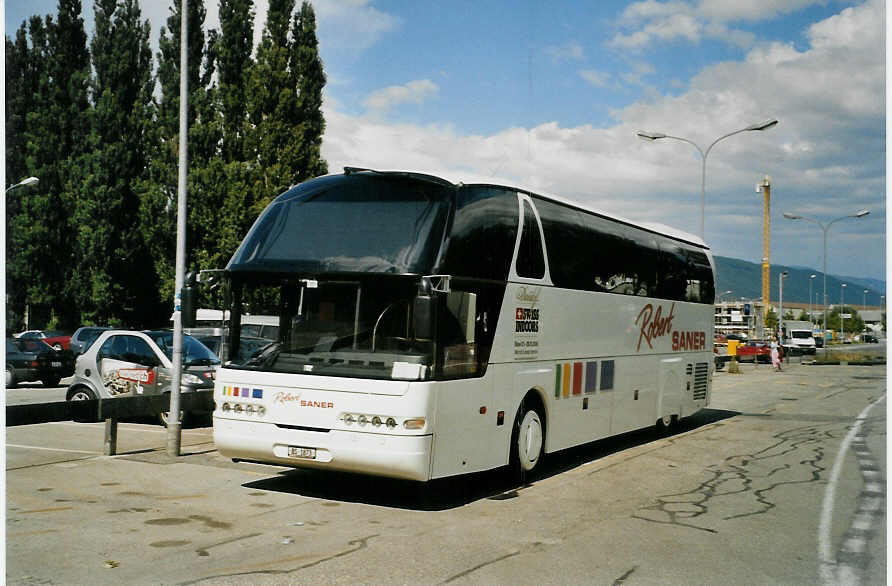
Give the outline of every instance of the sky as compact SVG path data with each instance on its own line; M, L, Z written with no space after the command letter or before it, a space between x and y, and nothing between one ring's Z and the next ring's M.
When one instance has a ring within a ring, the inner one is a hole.
M715 254L761 263L763 199L755 185L770 176L771 263L822 269L824 232L817 222L784 219L787 211L824 224L869 208L869 216L836 221L827 233L827 269L830 274L886 280L886 186L885 5L883 1L797 0L646 0L638 2L565 0L546 3L533 0L314 0L320 49L327 76L324 105L326 125L322 151L332 173L348 166L429 172L454 181L472 182L486 179L568 199L635 221L659 223L700 235L702 157L694 145L668 138L646 143L635 136L641 130L687 139L705 152L716 139L770 118L780 121L772 130L740 132L715 143L706 156L705 239ZM11 36L29 14L56 13L56 0L6 1L6 34ZM167 0L142 0L143 15L152 22L154 46L169 9ZM255 0L255 39L259 42L268 0ZM209 27L218 27L218 0L206 0ZM92 29L92 1L84 0L87 29Z

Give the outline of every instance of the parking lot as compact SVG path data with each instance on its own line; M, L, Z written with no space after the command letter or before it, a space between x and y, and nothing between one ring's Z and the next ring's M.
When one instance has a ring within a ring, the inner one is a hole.
M103 424L63 422L6 429L7 583L12 584L290 584L294 583L547 584L739 584L885 583L886 367L791 365L781 374L765 366L744 365L742 374L716 373L711 407L688 420L669 438L648 429L550 456L541 476L519 487L499 471L422 485L343 474L326 474L228 461L216 454L210 427L187 427L183 432L183 457L166 456L166 430L151 421L120 424L117 457L102 456Z

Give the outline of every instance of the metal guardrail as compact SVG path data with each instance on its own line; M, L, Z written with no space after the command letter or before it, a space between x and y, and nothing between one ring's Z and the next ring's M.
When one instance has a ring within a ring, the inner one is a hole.
M36 424L57 421L105 421L104 455L116 455L117 424L119 419L135 417L156 416L161 412L169 410L170 396L166 393L162 395L140 396L127 396L104 399L19 405L7 405L6 410L6 427ZM180 394L180 409L185 412L210 412L214 410L213 390L209 389Z

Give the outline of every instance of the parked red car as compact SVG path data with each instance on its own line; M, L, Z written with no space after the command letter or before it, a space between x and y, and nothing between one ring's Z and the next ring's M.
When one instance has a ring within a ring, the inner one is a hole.
M50 331L30 330L19 335L18 338L23 339L40 339L47 344L57 350L69 350L70 345L71 335L56 331Z
M770 348L770 343L762 341L748 341L737 346L737 358L738 362L754 362L771 363Z

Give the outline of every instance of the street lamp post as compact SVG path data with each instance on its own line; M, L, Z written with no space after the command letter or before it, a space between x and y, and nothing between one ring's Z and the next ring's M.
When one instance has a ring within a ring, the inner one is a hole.
M809 310L808 317L810 322L812 318L812 289L813 281L816 277L816 274L811 274L809 278Z
M866 298L868 291L868 289L864 289L863 292L863 309L865 312L867 308L866 303Z
M824 352L827 352L826 334L827 318L827 293L826 289L827 267L827 235L830 228L835 222L848 218L862 218L866 216L871 212L867 209L862 209L854 214L843 216L832 220L826 224L814 219L788 212L784 212L783 216L787 219L792 220L805 220L818 225L823 230L823 328L825 339Z
M753 124L743 128L724 135L716 139L704 150L696 143L686 138L673 136L660 132L653 132L639 131L635 134L641 139L650 142L661 139L673 139L688 143L696 148L701 156L701 207L700 234L701 238L705 238L705 192L706 162L708 155L713 147L720 141L740 133L750 131L761 131L769 129L778 124L778 119L771 119L764 122Z
M11 186L5 190L5 193L8 193L16 188L28 186L37 184L40 181L38 177L31 176L18 183Z
M844 291L847 285L845 282L841 286L841 305L840 310L841 328L841 332L840 341L844 344L844 324L845 314L844 295Z
M784 340L783 321L783 281L789 275L788 271L783 271L779 273L779 306L778 329L778 334L779 342L782 344Z

